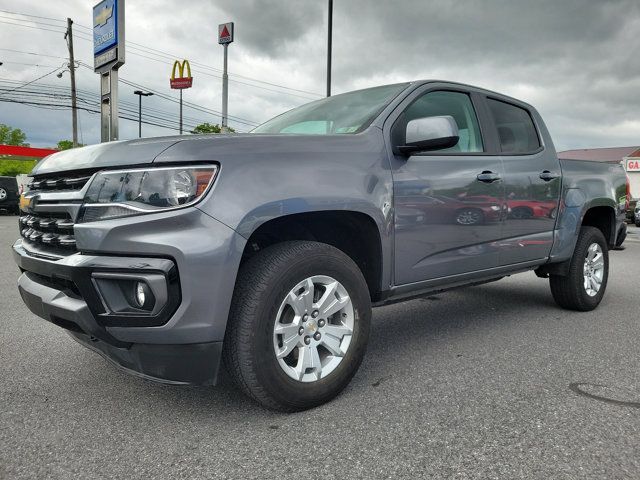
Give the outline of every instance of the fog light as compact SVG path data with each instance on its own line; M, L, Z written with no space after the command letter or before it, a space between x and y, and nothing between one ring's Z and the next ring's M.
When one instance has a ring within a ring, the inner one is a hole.
M143 308L145 305L147 299L148 287L145 282L137 282L135 289L135 298L139 308Z

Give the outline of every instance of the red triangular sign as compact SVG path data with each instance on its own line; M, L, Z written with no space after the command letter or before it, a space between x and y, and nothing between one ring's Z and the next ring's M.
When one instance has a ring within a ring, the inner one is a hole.
M220 38L225 38L230 36L229 32L226 26L227 25L224 25L222 31L220 35Z

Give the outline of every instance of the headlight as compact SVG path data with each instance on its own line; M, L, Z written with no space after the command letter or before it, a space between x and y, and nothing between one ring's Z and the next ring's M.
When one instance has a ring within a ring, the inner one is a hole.
M88 188L84 198L80 222L88 222L170 210L192 205L201 199L215 179L218 169L215 165L200 166L157 168L105 171L96 174Z

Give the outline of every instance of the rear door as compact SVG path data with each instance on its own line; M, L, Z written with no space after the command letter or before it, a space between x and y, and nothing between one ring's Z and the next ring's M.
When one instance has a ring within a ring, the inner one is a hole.
M505 200L507 209L503 226L503 239L500 246L500 265L507 265L543 259L548 256L551 250L561 188L561 174L559 161L554 148L543 144L540 128L542 125L535 112L530 112L526 105L508 102L497 98L485 97L486 105L493 126L502 160L504 171Z
M395 119L390 131L392 144L403 144L407 121L417 118L447 115L453 116L459 129L460 139L457 145L447 150L420 152L409 157L395 155L392 159L394 191L395 232L395 284L399 285L454 276L498 266L498 256L495 241L501 238L501 223L504 201L504 191L501 179L503 172L500 157L489 149L483 135L474 99L476 94L468 91L430 85L409 97L402 106L402 113Z

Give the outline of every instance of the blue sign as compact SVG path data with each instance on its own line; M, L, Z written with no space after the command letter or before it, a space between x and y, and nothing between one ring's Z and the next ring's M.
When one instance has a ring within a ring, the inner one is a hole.
M93 7L93 25L94 47L94 56L95 56L113 47L118 45L118 15L117 6L118 2L115 0L104 0Z

